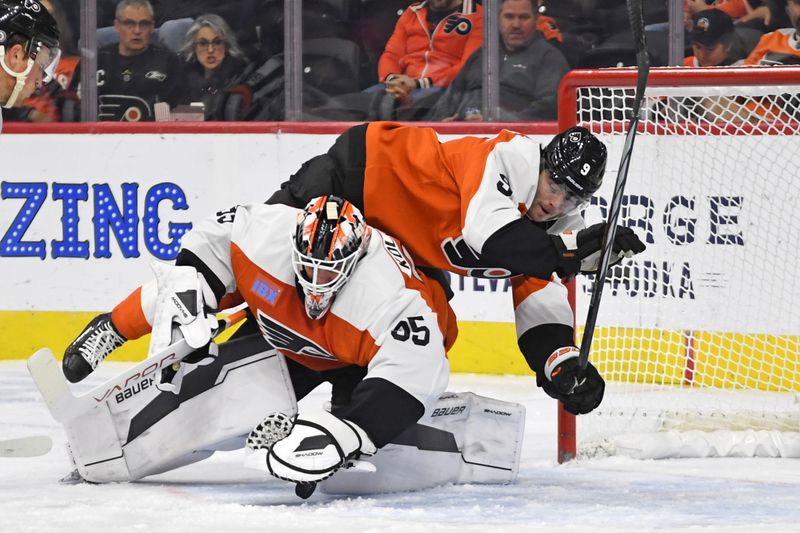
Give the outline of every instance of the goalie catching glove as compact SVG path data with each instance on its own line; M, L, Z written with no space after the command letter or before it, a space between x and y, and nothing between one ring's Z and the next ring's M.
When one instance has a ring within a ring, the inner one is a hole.
M253 430L247 440L247 446L256 452L255 465L263 469L264 464L270 474L281 479L301 484L314 483L328 478L349 461L361 455L371 455L378 451L363 429L353 422L339 418L325 411L315 411L296 417L293 421L284 413L276 413L269 416ZM247 462L253 464L252 459Z
M558 276L565 279L570 279L578 273L594 273L598 271L606 223L599 223L577 232L568 231L551 237L558 253L558 264L555 271ZM609 266L614 266L625 257L629 258L645 250L646 246L631 229L623 226L617 226Z
M600 405L604 394L605 382L590 361L581 374L579 362L579 349L573 346L556 349L545 362L543 376L537 374L537 383L549 396L562 402L566 411L575 415L588 413Z

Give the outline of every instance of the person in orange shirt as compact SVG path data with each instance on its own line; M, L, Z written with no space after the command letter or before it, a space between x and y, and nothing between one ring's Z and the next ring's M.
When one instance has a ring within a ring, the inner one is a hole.
M378 63L378 74L379 84L365 90L369 92L385 91L401 104L408 105L425 97L436 94L449 85L469 57L482 44L483 8L473 0L426 0L411 5L401 15Z
M685 11L689 19L693 17L699 12L711 8L719 9L727 14L734 20L739 19L754 10L746 0L686 0L685 5Z
M546 15L546 8L544 5L544 0L538 0L537 5L536 28L543 36L546 40L558 45L563 44L563 35L555 18Z
M800 0L787 0L786 11L792 27L779 29L762 36L755 48L745 60L744 65L800 65Z

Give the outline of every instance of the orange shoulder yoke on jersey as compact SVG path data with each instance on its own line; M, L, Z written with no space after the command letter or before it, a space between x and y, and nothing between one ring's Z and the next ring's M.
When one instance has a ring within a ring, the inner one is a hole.
M506 130L490 139L469 136L442 143L433 129L409 126L388 122L374 122L368 126L366 136L366 163L364 181L364 214L368 223L399 239L411 253L416 263L423 266L431 266L458 272L446 259L440 246L444 239L460 237L470 201L480 187L489 155L497 143L511 140L516 134Z

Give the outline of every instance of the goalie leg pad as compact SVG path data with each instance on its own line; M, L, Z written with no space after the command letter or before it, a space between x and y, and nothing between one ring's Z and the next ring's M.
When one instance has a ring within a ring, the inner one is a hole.
M300 416L295 420L289 435L272 445L266 457L267 472L278 478L299 483L307 483L319 481L330 477L349 459L361 454L374 454L377 449L363 430L357 424L337 417L326 411L314 411Z
M360 460L373 465L372 470L361 465L355 468L345 468L319 486L322 492L332 494L371 494L425 489L448 483L474 483L497 484L513 483L517 478L524 432L525 410L522 405L466 393L447 393L440 398L426 416L383 448L376 455Z
M184 392L177 394L159 391L154 384L156 378L153 374L146 389L141 384L117 391L116 387L104 396L94 392L89 399L98 404L83 410L63 422L76 468L84 479L94 482L131 481L204 459L214 450L244 447L246 434L262 418L264 406L294 415L297 406L284 358L267 345L259 334L223 343L218 358L211 364L197 367L184 377Z

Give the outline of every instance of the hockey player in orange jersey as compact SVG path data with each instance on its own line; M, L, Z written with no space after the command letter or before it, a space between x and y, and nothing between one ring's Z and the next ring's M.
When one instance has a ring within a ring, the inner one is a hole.
M601 185L607 157L605 145L586 128L576 127L560 133L545 148L524 135L506 130L491 138L466 137L442 143L433 129L380 121L352 128L339 137L328 153L311 159L267 201L299 206L306 199L327 190L351 199L362 208L369 223L399 237L419 265L463 275L494 278L513 277L513 297L519 347L537 377L537 382L551 396L563 401L566 409L576 414L589 412L601 403L604 387L603 379L591 364L577 387L577 349L567 351L552 361L563 366L552 382L546 362L552 354L566 346L574 347L573 317L561 278L596 270L604 225L599 224L584 230L580 211ZM631 229L618 228L612 264L646 248Z
M558 135L545 147L518 133L503 131L493 138L466 137L442 143L433 129L379 122L352 128L341 135L327 153L310 159L267 202L301 207L311 198L326 194L342 196L362 210L369 224L401 239L416 263L441 280L444 270L468 276L499 278L512 276L518 343L540 386L573 413L587 413L601 403L604 387L603 379L591 364L579 380L572 314L561 278L596 270L604 227L601 223L584 230L580 211L601 185L607 157L605 146L585 128L572 128ZM65 352L64 371L73 382L82 379L115 347L150 330L139 303L148 288L133 293L109 315L98 316ZM629 228L618 228L612 264L645 248ZM553 360L562 370L554 373L544 364L557 350L562 356Z
M184 236L175 267L169 267L171 285L159 282L158 290L147 292L140 304L154 326L154 337L162 321L171 332L177 324L186 337L184 326L192 330L191 339L209 339L212 332L206 315L215 309L225 294L238 293L247 305L249 320L235 335L261 334L266 349L273 348L285 357L295 397L299 400L328 377L346 376L353 385L345 401L334 402L330 411L301 408L297 418L281 420L285 432L267 446L265 469L279 478L307 485L328 478L346 462L362 454L371 455L422 417L444 392L450 371L445 352L454 340L455 326L443 288L417 271L397 240L365 224L363 216L351 203L329 195L313 199L304 210L281 205L238 206L199 223ZM302 439L306 453L294 453ZM270 405L264 405L264 416L270 413Z

